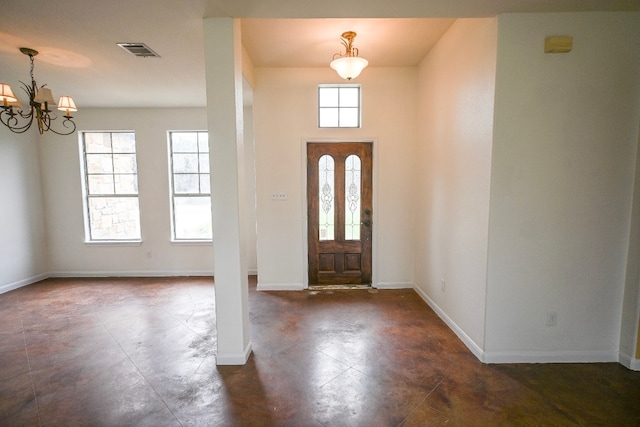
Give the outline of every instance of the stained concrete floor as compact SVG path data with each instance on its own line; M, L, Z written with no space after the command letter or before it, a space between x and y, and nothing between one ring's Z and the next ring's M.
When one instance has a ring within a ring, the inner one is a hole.
M250 316L253 353L246 366L220 367L215 365L215 298L211 278L51 279L0 295L0 426L438 426L640 426L640 375L617 364L482 365L423 301L412 290L334 290L290 292L256 292L256 277L250 278Z

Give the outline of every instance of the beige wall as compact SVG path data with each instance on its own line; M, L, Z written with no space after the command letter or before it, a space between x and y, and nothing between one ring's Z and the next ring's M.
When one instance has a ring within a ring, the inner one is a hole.
M485 307L487 246L489 208L489 196L495 79L497 19L457 20L420 65L419 84L419 141L416 159L415 233L413 237L416 257L416 284L418 289L442 314L479 357L483 346ZM442 291L442 279L446 285Z
M142 241L141 245L133 245L85 244L78 134L62 137L51 135L44 136L41 143L42 171L44 177L43 188L45 199L51 273L62 275L141 275L212 274L213 269L212 245L206 244L170 243L170 211L167 136L168 130L207 130L205 109L83 109L77 116L82 130L133 130L136 134Z
M627 250L628 246L640 99L640 65L639 61L640 20L638 14L551 14L503 15L499 17L496 99L491 195L485 348L489 361L617 360ZM567 54L543 54L544 38L551 35L568 35L574 38L573 50ZM557 312L557 326L546 326L546 312Z
M363 124L361 129L319 129L317 125L317 86L321 83L344 83L330 68L281 69L259 68L255 70L254 117L255 126L258 242L257 252L260 287L301 288L306 282L306 207L304 183L306 178L303 141L308 140L374 140L374 279L379 286L412 286L413 271L412 238L412 208L416 195L413 184L414 149L416 140L417 74L415 67L401 68L367 68L355 82L362 84ZM285 202L271 200L271 193L282 191L288 194Z
M0 294L36 280L48 272L47 251L39 159L37 131L33 129L23 134L14 134L2 125L0 129L0 190L3 206L0 210Z

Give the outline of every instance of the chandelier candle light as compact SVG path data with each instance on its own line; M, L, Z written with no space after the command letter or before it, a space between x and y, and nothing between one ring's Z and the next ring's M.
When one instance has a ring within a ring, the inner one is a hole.
M353 40L356 36L356 33L352 31L348 31L341 34L341 42L345 48L345 53L338 53L334 54L330 67L334 69L342 78L349 80L357 77L368 64L367 60L358 56L359 53L357 48L353 47Z
M58 118L48 107L56 105L51 89L45 88L46 84L39 87L34 78L34 58L39 52L29 48L20 48L20 52L30 57L30 67L31 84L28 85L21 81L22 88L29 97L29 106L25 109L14 94L9 84L0 83L0 101L2 102L0 112L0 121L14 133L25 133L36 120L40 134L50 130L59 135L68 135L76 131L76 125L72 119L71 113L78 110L71 96L61 96L57 105L57 109L65 112L62 124L65 129L54 130L51 123Z

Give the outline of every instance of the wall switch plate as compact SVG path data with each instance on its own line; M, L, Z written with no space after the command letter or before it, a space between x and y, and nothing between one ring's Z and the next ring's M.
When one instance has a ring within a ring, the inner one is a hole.
M283 191L279 191L281 192L273 192L271 196L271 200L274 201L286 201L287 199L287 193Z

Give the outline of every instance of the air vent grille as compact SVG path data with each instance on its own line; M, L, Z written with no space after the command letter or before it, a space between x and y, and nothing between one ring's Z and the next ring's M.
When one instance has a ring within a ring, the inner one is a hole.
M137 57L161 57L144 43L117 43L118 47L119 46L131 54Z

